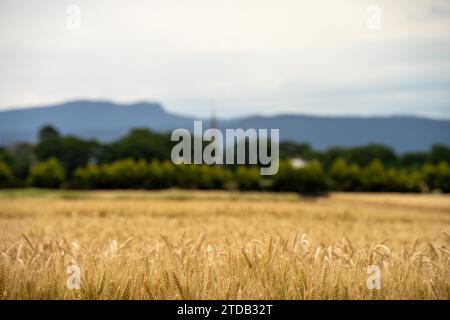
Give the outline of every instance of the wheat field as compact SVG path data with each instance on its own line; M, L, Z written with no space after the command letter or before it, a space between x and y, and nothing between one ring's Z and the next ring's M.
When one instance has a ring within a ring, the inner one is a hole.
M450 197L441 195L333 194L326 198L311 199L289 194L177 191L146 192L142 191L92 192L25 190L0 191L0 299L450 299ZM367 287L369 265L380 267L381 289ZM75 265L80 269L80 288L68 289L68 267Z

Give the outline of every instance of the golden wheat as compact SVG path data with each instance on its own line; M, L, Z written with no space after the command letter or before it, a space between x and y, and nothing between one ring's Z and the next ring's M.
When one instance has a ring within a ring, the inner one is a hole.
M450 299L450 197L435 195L401 195L335 194L323 199L303 199L291 194L276 194L166 191L162 192L47 192L31 190L0 192L0 294L2 299ZM379 266L381 271L381 289L370 290L366 284L368 277L367 268L372 265ZM66 268L73 264L80 268L80 290L67 288L68 275Z

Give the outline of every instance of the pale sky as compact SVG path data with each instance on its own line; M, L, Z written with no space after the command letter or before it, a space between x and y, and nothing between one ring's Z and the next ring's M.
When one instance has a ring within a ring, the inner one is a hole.
M149 0L145 1L81 0L42 0L36 1L0 0L0 109L52 104L75 99L105 99L118 102L155 101L162 103L168 110L187 115L208 116L214 107L218 116L229 117L256 114L298 113L344 115L373 115L410 114L450 119L450 0L310 0ZM381 10L379 30L368 28L369 15L366 8L374 4ZM80 28L71 28L73 20L67 10L72 4L81 8Z

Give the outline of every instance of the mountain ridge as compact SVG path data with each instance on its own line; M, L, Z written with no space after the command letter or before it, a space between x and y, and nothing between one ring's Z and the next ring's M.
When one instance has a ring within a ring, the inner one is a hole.
M433 144L450 144L450 120L406 115L378 116L328 116L305 114L291 114L286 113L277 115L252 115L228 119L218 119L218 129L233 128L268 128L280 128L280 140L310 143L316 149L324 149L335 146L347 147L372 143L384 144L399 152L428 150ZM209 119L204 119L181 115L169 112L160 103L143 101L127 104L123 104L102 100L73 100L64 103L28 108L12 109L0 111L0 144L5 145L22 141L36 142L37 132L41 126L48 124L54 125L64 134L71 134L86 138L95 138L101 141L111 141L124 135L131 129L137 127L146 127L163 133L178 128L186 128L192 130L194 120L204 120L204 128L209 127Z

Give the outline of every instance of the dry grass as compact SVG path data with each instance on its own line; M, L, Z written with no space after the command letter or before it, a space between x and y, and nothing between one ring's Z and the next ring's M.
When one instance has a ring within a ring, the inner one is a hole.
M294 195L224 193L220 192L46 192L32 191L4 191L0 193L0 295L2 299L287 299L450 299L450 197L434 195L424 196L335 194L328 198L316 200L298 198ZM66 286L67 277L66 268L74 263L81 268L81 290L69 290ZM380 265L382 290L369 290L366 285L368 265Z

